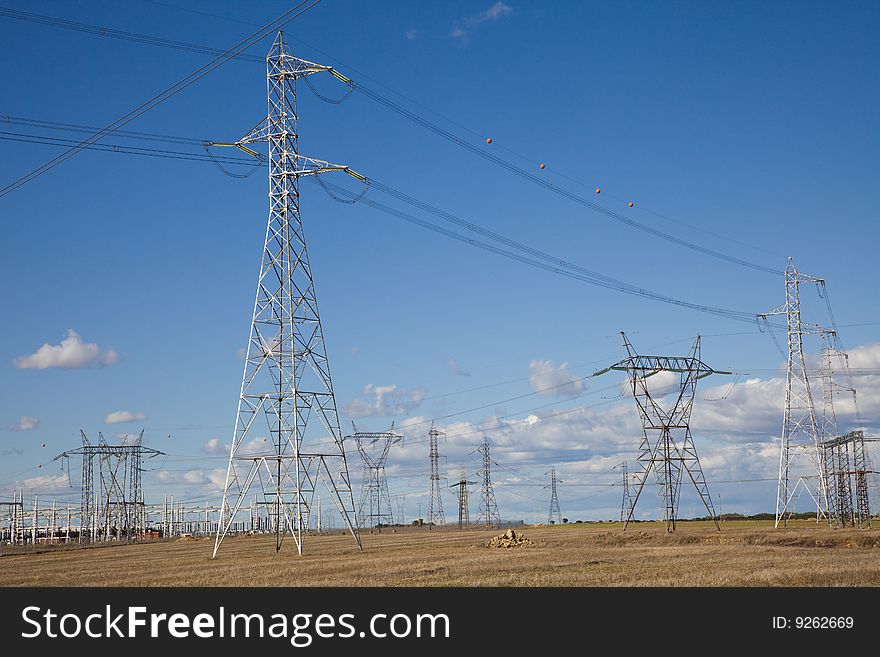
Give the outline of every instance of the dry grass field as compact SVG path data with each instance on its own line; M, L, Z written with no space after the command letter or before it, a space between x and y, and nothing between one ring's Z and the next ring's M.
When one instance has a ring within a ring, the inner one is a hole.
M667 534L661 523L638 523L623 533L615 523L524 527L523 531L533 544L514 548L487 548L486 542L501 531L411 528L364 535L364 552L358 552L351 537L340 534L307 537L305 556L297 557L289 536L281 553L275 554L272 536L245 536L226 539L216 560L209 559L212 545L208 539L184 540L80 549L61 549L29 554L6 554L0 558L0 586L253 586L279 584L286 586L834 586L880 585L880 532L876 530L833 530L803 520L776 531L769 522L738 521L724 523L721 534L708 522L683 522L674 534ZM281 573L277 580L269 571Z

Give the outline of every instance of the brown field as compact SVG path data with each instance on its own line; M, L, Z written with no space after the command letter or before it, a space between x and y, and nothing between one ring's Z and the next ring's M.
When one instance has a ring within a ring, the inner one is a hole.
M619 523L593 523L559 526L527 526L522 530L534 544L510 549L485 547L486 542L501 531L412 528L363 535L364 552L358 552L350 535L307 536L305 556L296 556L293 540L288 537L280 554L275 554L272 536L236 536L225 541L216 560L210 560L212 542L206 539L184 540L80 549L64 549L0 556L0 586L268 586L829 586L880 585L880 530L833 530L800 520L783 529L774 529L769 522L737 521L724 523L721 534L706 522L683 522L674 534L667 534L661 523L639 523L622 532Z

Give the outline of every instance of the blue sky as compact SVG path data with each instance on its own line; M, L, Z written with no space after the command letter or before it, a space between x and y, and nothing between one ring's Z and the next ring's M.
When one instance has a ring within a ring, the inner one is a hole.
M859 367L880 367L876 300L878 224L875 198L880 140L877 122L880 11L874 3L531 3L525 2L363 3L326 0L285 29L295 54L336 68L493 153L592 199L643 223L734 256L782 270L789 255L802 271L827 279L843 338ZM685 353L695 334L703 334L703 360L718 368L752 372L722 401L728 381L708 379L698 395L693 427L709 478L727 510L756 512L772 508L776 460L771 444L781 422L780 356L771 339L751 325L621 294L543 272L450 240L367 208L333 202L316 186L304 185L302 211L342 422L379 430L394 421L408 430L406 447L390 453L391 495L406 495L409 518L427 494L426 420L478 408L437 422L447 433L448 474L478 467L473 451L487 432L499 462L497 499L503 517L545 518L549 494L539 484L552 463L561 471L560 503L571 518L614 517L620 501L613 465L636 454L639 431L633 400L618 396L619 374L561 391L508 401L621 358L618 330L626 330L638 349ZM170 453L145 477L149 499L166 491L192 500L217 499L214 471L226 467L222 449L231 436L266 214L266 181L262 172L237 181L207 164L87 151L0 200L4 322L0 331L0 497L18 488L76 499L50 458L78 444L79 429L108 436L145 429L147 444ZM601 273L686 300L750 312L766 311L783 301L782 278L733 265L646 235L561 198L451 144L356 93L340 105L324 103L300 87L301 152L338 162L469 220ZM2 115L93 126L105 125L204 63L210 57L0 17ZM142 34L226 48L292 5L286 3L11 2L16 9ZM245 134L265 113L265 70L260 64L233 61L131 124L126 129L223 141ZM57 154L57 147L1 141L0 178L5 185ZM27 368L18 359L66 339L76 367ZM857 377L863 413L870 427L880 405L880 376ZM823 300L805 288L804 319L827 324ZM3 132L68 135L2 123ZM341 91L330 76L315 83L330 96ZM656 516L653 494L639 509ZM271 42L266 39L249 52L262 56ZM374 189L375 200L396 205Z

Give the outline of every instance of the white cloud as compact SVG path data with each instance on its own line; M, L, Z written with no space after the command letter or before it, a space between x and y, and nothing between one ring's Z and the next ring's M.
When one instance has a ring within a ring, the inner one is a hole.
M457 20L453 25L450 31L449 36L454 39L464 42L468 40L469 36L483 24L489 22L495 22L504 17L512 13L513 9L510 6L499 0L483 12Z
M35 353L16 358L13 362L14 366L19 369L45 369L49 368L74 369L109 366L119 361L118 353L112 349L102 350L96 343L85 343L73 329L68 329L67 337L63 339L59 345L51 345L45 342Z
M40 423L39 419L27 416L21 416L18 422L14 423L6 428L7 431L16 432L27 431L35 429Z
M157 476L158 480L165 484L180 484L189 487L194 487L202 491L209 493L215 493L223 490L225 486L226 474L226 470L218 468L210 470L194 469L186 471L182 475L164 470L159 472Z
M219 438L210 438L202 447L202 451L207 454L214 455L227 454L229 449L229 445L222 443Z
M147 416L143 413L126 411L115 411L107 414L103 420L105 424L114 424L145 420Z
M462 368L453 356L446 356L446 363L447 367L452 374L456 376L471 377L471 372Z
M20 481L15 483L15 488L25 491L41 494L65 492L70 490L70 484L67 473L57 473L59 474L37 476Z
M554 396L575 396L584 390L584 383L583 379L572 374L568 369L568 363L563 363L558 366L551 360L532 360L529 365L530 370L529 383L533 390L541 395Z
M410 28L412 29L407 30L404 35L406 39L412 41L416 39L417 37L417 32L414 28Z
M419 407L425 395L422 389L410 391L404 390L398 390L395 384L383 386L368 384L363 388L363 394L372 396L372 399L356 399L346 406L345 411L349 417L354 419L366 417L381 417L401 415L408 413Z

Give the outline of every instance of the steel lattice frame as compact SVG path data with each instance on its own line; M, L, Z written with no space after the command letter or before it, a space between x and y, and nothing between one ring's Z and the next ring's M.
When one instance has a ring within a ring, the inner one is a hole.
M268 142L269 166L269 214L250 334L220 516L213 552L215 558L224 537L230 530L250 488L257 481L262 491L263 502L270 510L277 552L287 532L293 535L298 554L303 553L303 534L318 481L322 478L358 547L362 545L354 517L354 502L306 242L301 221L299 177L348 168L299 155L295 82L300 78L331 69L289 55L280 31L267 57L268 116L234 145L254 155L248 144ZM264 448L254 422L262 416L270 439Z
M476 524L483 524L488 527L494 525L501 525L501 520L496 501L491 476L491 465L490 448L488 437L484 435L484 442L476 451L482 456L481 481L481 497Z
M469 512L469 491L468 486L476 483L467 480L464 465L461 465L460 478L456 484L452 484L449 488L458 488L457 494L458 502L458 529L462 530L470 527Z
M551 483L549 486L551 490L551 494L548 518L548 524L562 524L562 516L557 493L557 484L562 482L557 475L555 467L551 467L551 470L547 473L550 477Z
M802 324L799 291L800 283L821 284L822 279L799 273L790 257L785 270L785 303L773 310L759 316L763 318L775 315L785 315L787 319L788 346L785 405L781 441L775 517L775 526L785 525L794 511L793 504L795 489L791 484L792 469L804 460L808 461L808 467L816 472L818 487L815 497L818 516L825 515L830 506L829 491L820 443L820 433L804 355L803 336L811 334L820 334L828 331L817 326L809 327Z
M353 422L354 432L349 438L353 438L363 462L363 473L361 485L361 498L357 513L358 527L367 526L371 528L394 524L394 519L385 468L390 448L394 445L403 443L403 436L394 431L393 423L390 431L380 432L359 432Z
M443 507L441 482L443 478L439 472L439 456L438 440L441 436L445 437L445 433L439 431L432 425L429 434L429 457L430 461L428 518L427 519L429 529L436 525L445 527L446 523Z
M652 470L660 488L667 531L674 531L678 512L683 471L687 473L716 527L720 530L713 505L692 437L689 423L695 396L697 381L716 372L700 360L700 336L696 340L689 356L644 356L638 355L624 333L620 332L627 357L607 369L627 372L630 376L630 385L642 420L643 433L637 461L642 470L634 475L634 494L626 519L624 530L633 519L636 505ZM652 395L647 384L648 378L662 372L670 372L679 374L678 393L671 408L666 411Z
M141 537L146 527L146 514L141 481L143 458L152 458L165 453L142 445L143 430L132 444L110 445L99 431L97 445L92 444L81 430L82 447L60 453L54 460L65 460L69 474L69 457L82 456L81 500L79 542L90 542L102 540L135 540ZM95 469L95 459L98 464Z
M623 461L620 465L622 472L622 498L620 516L620 522L626 522L632 507L632 503L630 491L630 486L627 462Z

